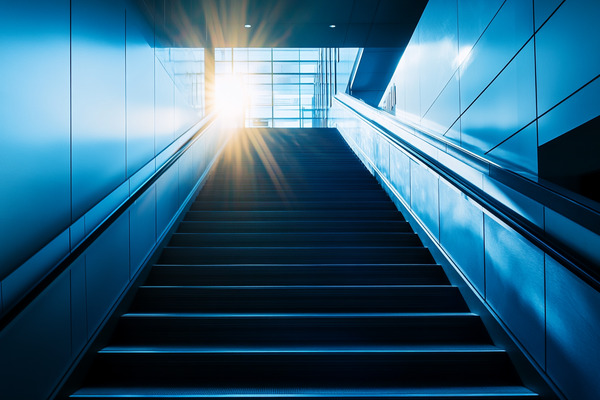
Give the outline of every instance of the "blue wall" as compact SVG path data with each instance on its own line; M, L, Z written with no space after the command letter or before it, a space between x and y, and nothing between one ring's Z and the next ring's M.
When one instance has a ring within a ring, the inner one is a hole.
M331 118L360 159L380 180L403 212L412 216L465 280L461 285L473 291L498 319L528 357L569 400L595 400L600 392L600 383L596 377L600 364L600 293L580 279L508 226L483 209L473 200L365 122L336 99ZM413 129L400 125L384 112L372 109L359 101L341 98L401 139L454 170L467 180L552 234L566 238L598 256L600 237L562 216L553 210L495 181L480 165L476 168L442 146L435 145Z
M600 47L600 36L597 31L597 21L600 16L600 2L584 0L505 0L430 0L390 84L396 84L396 116L409 119L435 134L442 135L471 150L525 175L535 177L538 168L537 155L538 147L599 115L600 111L595 101L600 92L600 56L596 50Z
M0 18L0 43L4 54L0 69L1 120L0 177L4 190L0 200L0 275L3 307L8 307L56 261L66 254L157 167L153 159L202 117L185 103L171 77L155 55L154 30L135 6L123 0L59 1L3 2ZM45 247L46 255L34 260L33 256Z
M536 180L539 147L600 115L597 99L600 94L600 39L597 22L600 16L600 2L583 0L460 0L454 1L430 0L421 20L388 88L396 84L397 118L410 120L431 133L440 135L509 169ZM558 384L569 398L578 399L595 398L600 388L588 371L598 369L600 346L587 336L591 333L600 337L600 319L596 311L600 295L536 250L528 249L518 236L471 206L466 218L457 213L469 204L441 186L435 197L441 206L439 214L439 240L495 310L502 314L512 311L511 298L522 316L507 317L506 321L537 361ZM600 264L600 236L555 211L540 204L475 171L453 161L458 169L472 177L473 182L495 196L558 240L588 259ZM465 254L449 233L454 229L466 229L468 235L486 240L474 240L478 261L470 260L474 253ZM510 265L521 265L518 271ZM452 160L441 154L440 159Z
M402 138L463 176L468 181L491 195L580 255L600 266L600 236L561 214L550 206L538 202L492 178L483 163L468 163L446 144L429 139L418 132L425 131L534 180L537 175L539 146L600 115L597 98L600 93L600 36L596 25L600 14L600 2L581 0L556 1L552 0L430 0L388 88L397 87L395 116L372 110L370 116ZM387 184L391 191L414 216L465 277L473 289L498 317L531 359L569 399L597 399L600 384L594 375L600 366L600 312L600 294L504 224L483 210L464 194L355 117L340 104L332 111L337 125L362 159ZM400 125L398 121L409 122L412 127Z
M156 56L153 27L143 18L140 10L125 0L2 2L0 14L0 46L4 55L0 67L0 121L0 183L0 313L4 313L154 173L171 155L206 123L198 111L188 106L167 70ZM0 332L0 386L4 399L46 399L85 347L95 336L111 309L170 227L201 177L205 175L227 138L217 121L207 129L184 155L32 303Z

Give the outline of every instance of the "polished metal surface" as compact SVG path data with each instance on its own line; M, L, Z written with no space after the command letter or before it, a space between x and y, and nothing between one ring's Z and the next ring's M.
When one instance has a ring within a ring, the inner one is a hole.
M544 253L529 243L519 235L494 219L486 215L484 220L485 230L485 257L486 301L501 316L503 321L514 334L525 348L541 366L545 367L545 322Z
M461 117L461 144L480 154L488 151L536 119L534 46L531 40L481 95L477 100ZM536 153L538 147L534 146L524 157L529 158ZM516 154L508 154L507 161L511 162ZM463 81L461 77L461 96Z
M150 33L153 38L153 32L149 27L139 21L132 12L128 12L126 23L126 60L127 64L126 77L126 103L127 111L126 120L127 150L127 177L131 176L155 156L154 141L154 103L155 99L154 70L154 43L146 40Z
M71 50L72 82L72 217L77 219L123 182L126 178L126 153L125 52L125 8L116 2L77 2L72 5L71 15L72 23L72 46Z
M460 113L459 102L459 85L458 74L456 73L449 80L441 92L438 92L434 103L428 109L423 111L424 113L421 123L423 127L439 134L446 134L457 119ZM461 134L458 128L456 133Z
M518 51L533 35L532 1L512 0L507 0L491 22L482 36L469 53L466 49L460 49L463 53L460 70L461 98L461 111L464 112L511 60Z
M69 90L70 68L69 62L70 40L69 1L59 0L55 2L35 1L26 3L18 2L2 2L0 14L0 47L2 51L2 61L0 65L0 121L0 180L2 187L0 198L0 280L4 278L20 264L62 231L70 224L71 211L70 202L70 94Z
M130 210L130 231L135 233L135 239L130 241L130 279L134 276L137 271L143 264L144 260L154 245L157 239L156 226L156 197L155 187L152 187L137 200L132 206Z
M594 400L600 392L600 382L597 378L598 365L600 358L600 343L598 339L598 326L600 326L600 294L573 275L552 259L546 257L547 323L548 336L547 341L547 370L549 374L561 387L568 399Z
M504 4L504 0L486 0L482 1L464 0L458 0L457 6L458 18L458 27L459 51L461 58L467 57L470 51L480 38L500 8Z
M483 212L467 199L465 195L443 183L440 186L440 209L439 213L440 225L440 235L439 240L455 261L459 265L481 295L485 297L484 242L484 226L483 222L484 216Z
M517 171L523 175L536 176L538 172L538 167L537 124L533 122L514 135L499 144L487 153L490 159L504 165L510 166L512 170Z
M565 0L534 0L534 9L535 27L536 31L540 28L564 1Z
M536 46L538 101L539 114L542 114L596 77L600 68L600 54L592 49L600 48L600 37L598 33L597 20L600 13L600 3L596 1L576 0L571 0L563 3L536 35Z
M431 0L428 4L413 37L418 36L418 56L420 80L420 94L419 98L420 102L420 116L424 115L447 84L456 71L458 54L458 38L456 2L443 0Z
M86 301L87 307L86 311L88 339L91 337L129 281L129 213L125 213L92 244L86 253L85 279L86 283Z
M0 352L2 356L2 372L0 376L0 383L3 395L7 398L24 399L47 398L47 387L56 385L57 373L64 371L64 366L71 357L71 342L70 338L71 324L70 299L70 281L69 276L65 275L56 280L51 287L32 304L27 314L23 315L13 324L0 332ZM32 377L35 377L35 384L32 384Z
M438 187L439 177L422 165L411 160L410 176L411 182L411 207L431 232L433 236L439 239L439 196Z

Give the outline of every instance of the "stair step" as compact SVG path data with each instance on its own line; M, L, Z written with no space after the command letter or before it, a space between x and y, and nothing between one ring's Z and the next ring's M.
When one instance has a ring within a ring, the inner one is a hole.
M479 317L470 313L417 313L307 314L197 314L190 313L136 314L130 313L121 317L111 343L118 346L136 345L140 346L189 345L197 344L225 346L232 343L243 346L260 345L374 345L382 346L416 344L491 344L490 339Z
M398 400L421 400L425 399L438 400L527 400L538 398L538 395L521 386L425 387L353 388L310 388L293 386L289 388L273 388L257 387L237 388L233 389L228 387L193 387L189 388L165 386L167 387L138 388L124 387L87 387L79 390L70 397L75 398L84 398L88 400L98 400L128 397L145 400L155 399L172 400L181 398L192 399L214 400L231 398L236 399L269 400L283 398L295 398L317 400L358 400L375 399Z
M368 286L301 286L141 286L130 311L135 313L146 312L211 312L234 313L238 312L261 313L296 312L300 313L327 312L467 312L468 310L457 288L452 286L382 286L378 285Z
M428 249L421 246L409 247L345 247L341 246L333 247L272 247L267 245L260 247L165 247L159 259L159 264L197 264L238 263L242 262L252 264L286 263L290 260L299 263L365 263L369 262L376 263L394 263L431 264L435 263Z
M305 220L303 221L216 221L204 222L182 221L178 227L177 232L184 233L204 233L210 232L219 233L256 233L263 232L268 233L289 232L296 233L300 232L313 233L321 233L344 232L350 233L359 232L413 232L408 222L395 220L396 221L356 221L352 220L344 221L331 221Z
M175 233L169 242L169 246L178 247L210 247L214 246L233 247L258 247L265 244L276 247L283 246L307 247L314 246L337 246L351 247L362 246L392 247L397 246L418 246L422 243L415 233L373 233L369 234L345 233L330 234L282 233Z
M416 285L443 285L448 284L448 280L441 266L436 264L278 264L256 265L243 264L239 265L158 265L153 266L145 285L171 285L175 286L198 285L346 285Z
M306 210L272 211L198 211L190 210L184 217L184 221L258 221L283 220L287 221L302 220L317 220L321 221L340 220L360 220L375 221L379 220L392 221L396 220L400 221L404 220L403 216L397 212L392 210Z
M369 200L382 201L388 199L383 191L336 190L293 191L279 190L254 190L238 191L216 190L202 190L196 200L202 201L206 200L211 201L238 201L242 200L261 201L271 201L276 200L285 201L308 200L312 201L331 200Z
M368 210L396 210L394 204L388 200L386 201L292 201L288 202L276 201L243 201L231 202L209 201L195 201L191 206L191 211L207 211L211 210L215 211L226 210L249 211L288 210L355 210L359 209Z
M232 388L252 385L317 387L344 386L350 388L371 387L375 385L383 387L430 385L434 386L483 385L514 385L520 383L505 352L488 346L452 347L385 347L321 348L313 346L306 348L288 348L194 347L167 348L111 347L103 349L98 353L88 384L136 386L140 384L162 386L166 384L198 386L207 385L226 385Z

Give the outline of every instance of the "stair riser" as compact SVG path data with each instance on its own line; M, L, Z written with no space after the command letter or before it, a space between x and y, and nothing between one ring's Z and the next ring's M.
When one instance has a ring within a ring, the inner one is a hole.
M335 354L326 353L266 354L160 354L156 353L140 354L98 354L94 378L89 385L97 383L136 386L143 383L161 386L165 384L173 385L216 386L226 385L230 388L250 386L337 387L371 387L376 384L381 387L416 386L424 385L439 386L516 384L518 380L510 371L508 357L503 353L442 353L432 352L403 354L385 353L357 353Z
M201 248L179 247L167 247L163 251L158 263L165 264L215 264L219 263L232 264L246 263L253 264L285 263L292 260L296 263L388 263L433 264L434 260L426 248L420 247L377 248L373 247L365 248L329 248L325 247L315 248L279 248L275 247L259 248L246 247L236 248Z
M414 287L408 286L403 288L367 287L358 289L350 287L326 287L300 288L288 287L266 288L214 288L176 287L171 288L151 287L140 287L130 312L179 312L268 313L355 312L468 312L464 301L455 287Z
M220 318L148 317L122 317L112 341L112 345L165 346L183 346L188 345L227 346L234 343L238 346L295 346L325 345L332 346L351 346L372 345L377 346L419 344L489 344L490 340L480 320L475 317L409 317L333 318L319 317L224 317Z
M235 247L258 247L266 245L274 247L309 247L314 246L318 247L345 246L351 247L360 246L393 247L404 246L420 246L421 242L415 234L400 235L396 234L388 235L379 234L370 236L365 234L349 235L339 234L321 235L317 234L311 235L291 234L237 234L233 233L220 235L210 234L175 234L171 239L168 246L179 247L218 247L222 246Z
M337 266L321 265L275 265L257 266L253 265L225 266L221 265L205 266L154 266L145 285L172 285L176 286L197 285L368 285L445 285L449 283L440 265L397 265L387 266L365 265L352 266L344 265Z
M331 201L320 202L308 201L283 202L277 201L253 202L249 201L231 202L230 203L218 202L199 201L195 202L191 205L191 211L221 211L225 210L240 211L260 211L283 210L384 210L395 210L395 206L390 201L365 201L361 202Z
M279 191L263 191L253 190L229 192L231 191L210 191L201 191L196 200L201 201L291 201L303 200L316 201L330 201L335 200L339 201L354 200L360 200L383 201L388 199L384 192L378 191L365 192L361 191L334 190L322 191L317 190L311 191L287 191L283 190Z
M263 221L259 222L251 221L224 221L202 222L189 222L183 221L178 227L177 232L184 233L237 233L275 233L279 232L288 233L330 233L341 232L345 233L364 232L396 232L400 233L407 232L413 233L412 229L408 223L403 221L377 221L373 222L365 221Z
M271 221L286 220L284 221L305 220L336 221L337 220L358 220L375 221L379 220L390 221L405 221L399 213L392 211L366 210L337 210L315 211L317 210L303 211L295 210L293 211L190 211L184 216L184 221Z

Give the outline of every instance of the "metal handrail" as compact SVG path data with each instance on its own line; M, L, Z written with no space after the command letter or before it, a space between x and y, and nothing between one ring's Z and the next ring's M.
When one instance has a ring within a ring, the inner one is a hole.
M100 235L104 232L138 199L200 138L200 136L212 126L216 119L217 114L212 114L204 119L205 123L199 130L176 150L167 160L163 165L159 168L137 189L118 207L95 228L67 255L61 260L34 286L16 303L8 310L4 312L0 319L0 332L6 327L49 286L80 256L89 248Z
M393 143L434 171L460 191L468 196L481 207L546 253L597 291L600 291L600 269L593 263L557 241L540 228L529 221L454 171L416 147L400 138L378 122L366 116L354 107L342 96L335 97L339 103L357 115L357 117L365 122Z

